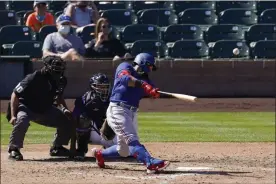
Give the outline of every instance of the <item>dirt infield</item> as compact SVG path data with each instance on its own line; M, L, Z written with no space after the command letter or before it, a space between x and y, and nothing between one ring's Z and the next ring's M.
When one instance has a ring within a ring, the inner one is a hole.
M181 101L176 99L159 99L155 100L149 99L143 99L141 102L139 111L144 112L185 112L189 111L200 112L214 112L219 111L232 112L234 111L239 112L243 111L266 112L275 112L275 99L271 98L204 98L197 101L199 102L194 103ZM8 100L1 100L1 112L6 112ZM74 100L66 100L67 103L70 109L72 109L74 104Z
M24 156L25 160L20 162L11 161L7 159L6 146L1 146L1 184L8 184L94 184L106 183L123 184L164 184L187 183L197 184L198 183L211 183L220 184L227 183L252 184L250 183L260 184L275 183L275 143L207 143L149 143L145 145L153 155L171 161L170 165L163 173L151 175L146 174L144 166L132 159L114 160L106 161L107 169L99 169L96 165L94 160L88 152L88 157L84 162L67 160L66 158L50 158L48 154L49 149L49 145L26 145L22 152ZM160 111L164 112L173 111L193 111L197 112L208 111L266 111L275 112L275 99L203 99L198 102L193 104L179 101L174 99L160 99L155 101L146 99L142 101L140 111ZM6 111L7 101L1 101L1 113ZM68 100L70 109L72 109L73 100Z

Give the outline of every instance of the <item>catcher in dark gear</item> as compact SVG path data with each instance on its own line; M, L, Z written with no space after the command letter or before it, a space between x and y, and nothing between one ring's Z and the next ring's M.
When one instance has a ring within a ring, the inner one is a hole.
M13 129L10 137L9 150L8 150L10 158L16 160L24 160L20 150L23 146L24 138L30 124L30 120L45 126L57 128L56 136L50 151L50 156L69 156L69 150L63 147L63 145L68 145L70 139L70 135L67 131L73 128L73 123L68 118L71 114L67 107L62 95L64 89L66 85L66 77L63 75L66 68L66 64L60 57L54 56L50 56L43 58L44 66L41 70L38 70L33 73L28 75L15 87L11 96L11 99L8 111L9 113L7 118L13 126ZM59 109L54 104L55 101Z
M105 74L99 73L94 75L90 79L89 84L90 90L86 92L83 96L76 99L74 108L73 113L74 118L78 120L77 137L77 153L79 158L84 158L86 153L88 152L88 144L97 144L101 145L105 147L109 147L117 143L115 136L115 133L113 132L105 121L106 119L106 111L109 104L110 89L110 83L108 78Z

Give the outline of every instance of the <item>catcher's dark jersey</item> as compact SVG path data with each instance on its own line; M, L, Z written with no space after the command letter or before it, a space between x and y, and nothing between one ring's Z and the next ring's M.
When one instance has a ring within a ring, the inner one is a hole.
M14 92L17 96L19 99L20 103L24 104L25 105L32 111L36 113L42 113L48 110L52 107L54 101L60 90L57 85L54 81L50 80L50 78L47 74L43 74L42 71L38 70L33 73L28 75L14 88ZM66 80L65 76L63 80Z
M104 102L98 97L94 91L87 91L83 96L76 99L75 102L75 106L73 111L73 115L76 117L80 117L80 115L92 121L96 124L97 128L100 129L106 117L106 111L108 107L110 101Z

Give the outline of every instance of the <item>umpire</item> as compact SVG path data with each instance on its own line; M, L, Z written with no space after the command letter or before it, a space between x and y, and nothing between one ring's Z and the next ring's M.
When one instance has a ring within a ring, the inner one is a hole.
M33 73L28 75L15 87L11 96L10 106L7 117L9 121L13 126L13 129L10 138L9 148L8 150L10 159L17 160L23 160L23 156L20 151L23 146L23 142L31 120L44 126L57 128L53 145L50 150L50 156L69 156L69 150L63 147L63 145L68 145L70 138L73 124L71 112L68 110L61 91L65 88L64 83L67 79L63 75L67 64L59 56L48 56L43 58L44 66L42 69L38 70Z

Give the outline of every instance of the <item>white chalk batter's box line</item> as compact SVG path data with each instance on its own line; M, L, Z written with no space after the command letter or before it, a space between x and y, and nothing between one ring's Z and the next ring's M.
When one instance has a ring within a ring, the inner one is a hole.
M159 175L153 176L155 175L149 176L138 177L126 176L114 176L117 178L127 179L136 180L140 180L157 179L163 179L161 178L170 179L175 179L176 177L185 176L192 176L196 174L192 173L183 173L181 174L173 174ZM215 168L207 167L177 167L176 170L181 171L201 171L205 170L209 171L214 169Z

